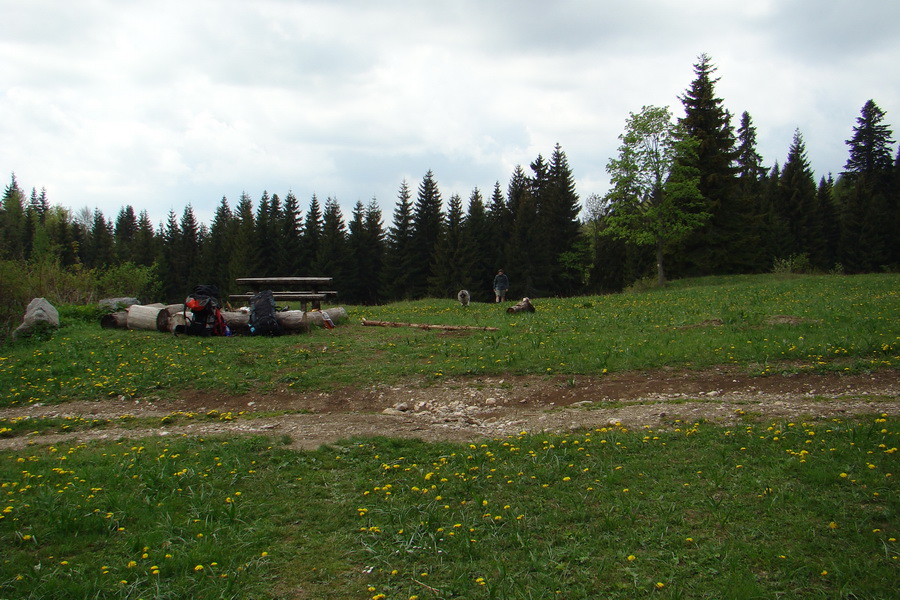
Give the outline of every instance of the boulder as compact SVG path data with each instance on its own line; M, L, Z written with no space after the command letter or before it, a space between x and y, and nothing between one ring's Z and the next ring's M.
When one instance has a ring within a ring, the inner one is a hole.
M44 298L35 298L27 306L23 322L13 333L13 339L17 339L22 337L26 337L32 334L36 328L43 327L47 327L58 328L60 324L58 310Z

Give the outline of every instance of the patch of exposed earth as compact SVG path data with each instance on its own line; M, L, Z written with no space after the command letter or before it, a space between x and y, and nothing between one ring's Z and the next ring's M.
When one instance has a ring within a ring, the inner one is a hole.
M22 448L29 444L65 444L155 436L263 435L289 436L293 448L311 449L352 437L385 436L463 442L502 437L523 432L560 432L605 426L618 421L629 428L705 420L724 424L747 418L796 421L873 414L900 415L900 379L896 370L882 370L866 374L822 374L804 373L758 377L736 368L725 367L703 370L662 370L604 375L565 377L516 376L449 379L430 384L382 385L325 392L297 392L287 388L263 395L231 395L190 391L174 399L116 399L0 409L0 417L76 417L114 420L126 415L141 418L163 417L178 411L199 414L214 410L233 413L233 420L183 419L150 427L88 429L65 434L31 435L0 439L0 449Z

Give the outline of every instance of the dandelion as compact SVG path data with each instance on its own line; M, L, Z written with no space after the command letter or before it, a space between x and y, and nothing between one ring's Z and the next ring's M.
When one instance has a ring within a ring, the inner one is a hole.
M632 555L627 556L627 558L628 561L632 561L636 560L636 556Z
M199 565L199 564L194 567L194 571L196 572L200 572L204 570L204 569L203 565Z
M829 523L829 528L833 530L838 528L838 526L836 522L833 521Z
M658 589L662 589L665 587L665 583L661 582L657 582L654 586Z

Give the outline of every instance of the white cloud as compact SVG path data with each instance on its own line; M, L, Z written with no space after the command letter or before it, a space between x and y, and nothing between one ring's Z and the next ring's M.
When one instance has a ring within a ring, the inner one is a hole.
M414 191L427 169L433 169L445 198L456 192L466 199L476 185L487 196L498 179L505 188L514 166L550 154L558 141L566 152L582 197L606 190L605 162L614 155L627 114L649 104L668 105L679 115L679 97L690 84L697 55L707 51L719 68L718 94L736 117L748 110L758 130L760 150L768 164L784 161L795 128L802 130L816 174L840 171L846 158L845 143L864 102L873 97L896 124L900 84L892 74L900 54L900 3L877 0L860 5L846 0L726 3L718 1L545 2L525 1L424 3L412 1L275 1L116 2L100 0L71 3L0 0L7 26L0 51L0 170L15 171L21 186L47 187L52 202L74 207L97 206L110 218L125 204L149 211L155 222L190 203L207 223L223 195L234 203L244 190L257 200L264 190L284 196L291 189L304 205L312 195L338 197L348 215L354 202L378 197L388 221L402 180L406 177Z

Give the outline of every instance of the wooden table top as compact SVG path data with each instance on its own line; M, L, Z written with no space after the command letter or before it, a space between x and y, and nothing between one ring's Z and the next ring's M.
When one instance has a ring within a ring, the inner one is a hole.
M314 285L320 285L331 284L333 277L251 277L249 278L238 278L235 280L237 284L254 286L263 285L297 285L301 284Z

